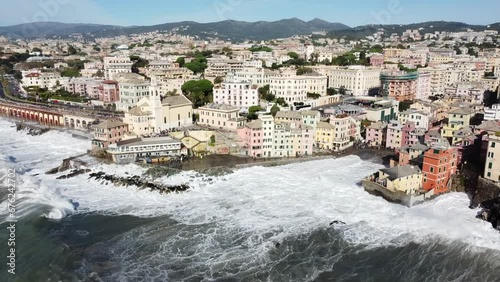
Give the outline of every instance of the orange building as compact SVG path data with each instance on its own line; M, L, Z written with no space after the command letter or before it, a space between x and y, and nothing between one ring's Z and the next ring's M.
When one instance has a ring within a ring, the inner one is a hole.
M457 172L457 149L449 146L440 145L436 145L424 153L423 163L423 167L422 171L424 175L423 182L423 189L427 191L434 189L435 194L443 193L448 191L451 184L451 176Z

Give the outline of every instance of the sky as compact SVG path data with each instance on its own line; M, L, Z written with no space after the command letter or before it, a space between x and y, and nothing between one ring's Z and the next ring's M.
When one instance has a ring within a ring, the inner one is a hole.
M134 25L151 25L172 22L184 21L213 22L231 19L246 21L257 21L262 20L269 21L296 17L306 21L317 18L333 22L339 22L351 26L370 24L401 24L414 23L434 20L457 21L483 25L500 22L500 1L496 0L342 0L141 0L22 0L10 1L1 4L3 12L0 18L0 26L4 26L41 21L50 21L70 23L85 23L108 24L127 26Z

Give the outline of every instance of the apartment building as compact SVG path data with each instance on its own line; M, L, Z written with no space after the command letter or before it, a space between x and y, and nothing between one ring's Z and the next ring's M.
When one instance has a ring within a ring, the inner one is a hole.
M401 124L406 124L404 123L410 122L414 123L417 128L422 128L426 130L428 130L430 126L430 121L429 116L427 113L413 109L409 109L407 110L399 113L398 120Z
M473 116L473 114L471 110L467 108L459 107L461 108L455 108L448 112L448 123L442 128L441 135L444 137L449 138L453 137L456 131L461 129L470 125L470 121Z
M488 179L495 182L500 182L500 135L497 131L497 134L489 137L487 155L485 166L484 174L484 178Z
M94 138L92 141L92 149L107 149L109 145L114 144L123 139L123 138L129 131L129 125L121 121L117 120L107 120L93 127L94 134Z
M391 98L401 102L402 101L414 100L417 96L417 87L418 73L392 72L394 73L385 73L380 75L381 86L380 91L380 95Z
M60 84L61 77L58 72L51 72L38 70L34 69L36 70L22 71L22 87L35 87L44 88L52 90Z
M424 154L422 171L424 175L423 182L423 189L427 191L434 190L434 194L440 194L449 191L451 184L451 176L457 172L457 149L445 144L435 144L427 151Z
M228 82L223 82L220 86L216 86L213 91L213 97L214 103L230 105L246 112L250 106L259 105L259 95L257 87L246 81L226 81Z
M328 83L328 88L337 88L335 89L345 88L347 92L355 96L365 96L377 92L380 86L380 68L371 68L363 66L350 66L346 67L330 66L318 66L312 68L317 72L327 77Z
M110 80L106 80L101 83L98 89L99 100L107 104L119 102L120 100L119 95L119 91L118 82Z
M132 71L132 67L133 63L131 61L129 57L106 57L103 59L104 63L104 75L106 80L114 80L116 79L115 75L119 73L131 73Z
M490 108L485 108L484 111L484 120L495 120L500 121L500 104L495 104Z
M366 142L369 146L378 147L385 147L386 145L387 131L387 123L379 121L378 121L371 124L366 129Z
M270 79L270 93L274 95L278 98L283 98L287 103L302 102L308 99L307 97L307 93L314 93L319 94L322 96L326 96L327 92L327 77L316 73L310 73L298 76L292 75L274 77Z
M150 95L150 82L146 80L141 76L135 74L133 75L129 75L124 77L118 78L119 86L119 96L120 100L117 106L117 110L126 111L128 110L141 100L141 99Z
M198 109L199 119L197 124L201 126L207 126L213 128L231 131L236 131L240 127L244 125L245 118L239 117L239 108L231 106L232 105L213 103L211 103L199 108Z

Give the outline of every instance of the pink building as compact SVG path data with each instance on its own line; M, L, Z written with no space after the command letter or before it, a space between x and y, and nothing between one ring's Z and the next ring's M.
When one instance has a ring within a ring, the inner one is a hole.
M263 157L263 143L264 133L262 121L258 119L247 123L243 128L239 128L237 131L239 137L242 142L242 146L246 152L246 155L254 157Z
M118 120L107 120L94 127L94 138L92 141L92 149L106 149L111 144L115 144L123 138L125 134L129 132L129 125Z
M386 143L387 131L387 124L384 122L379 121L374 123L372 123L368 128L367 126L366 137L366 141L370 146L377 147L382 146L380 147L385 147Z
M371 66L381 67L384 63L384 55L380 54L375 54L369 57L369 61Z
M116 81L111 80L107 80L102 82L99 88L99 100L105 103L114 103L119 101L119 89L118 82Z
M394 120L389 123L387 127L386 148L395 149L400 149L402 146L402 130L403 126L398 122L400 121L394 121Z
M409 165L409 164L414 165L419 165L419 166L423 164L423 158L424 154L428 149L428 147L422 144L418 143L411 146L406 146L401 149L399 153L399 161L398 165L400 166Z

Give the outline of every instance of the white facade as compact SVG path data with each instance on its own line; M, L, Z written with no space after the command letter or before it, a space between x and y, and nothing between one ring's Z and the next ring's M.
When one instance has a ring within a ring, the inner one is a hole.
M46 88L50 90L57 86L58 82L61 78L60 74L56 72L43 72L39 70L32 70L28 71L22 71L22 83L23 87L35 87Z
M114 80L115 78L115 74L122 73L131 73L132 71L132 67L133 63L131 61L129 57L106 57L102 60L104 60L104 71L105 79L110 80Z
M495 120L500 121L500 104L495 104L490 108L485 108L484 111L484 120Z
M380 88L380 69L376 68L368 68L364 66L351 66L347 67L327 66L322 66L314 68L318 73L328 76L328 87L338 89L343 87L355 96L365 96L369 94L370 90Z
M233 82L225 82L221 84L220 88L214 88L213 93L214 103L231 105L231 106L239 108L241 110L248 110L249 107L259 104L259 95L257 87L254 87L250 82L244 81L235 81Z
M181 142L169 137L155 137L151 138L139 138L123 141L110 145L107 151L112 157L114 162L119 163L127 163L134 162L139 159L145 159L180 156L181 152Z
M141 100L141 99L150 95L150 85L149 81L142 80L137 78L130 78L124 79L119 81L119 95L120 101L117 105L117 110L126 111L132 107Z
M431 94L431 73L419 72L418 78L417 81L417 88L416 99L428 99L428 98Z
M284 98L285 101L290 103L297 102L302 102L307 100L307 93L316 93L322 96L326 96L327 84L327 77L317 74L307 74L299 76L286 76L274 77L270 79L270 93L274 95L278 98Z

